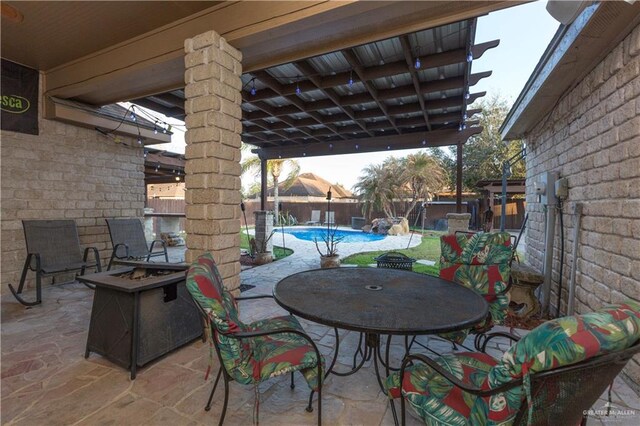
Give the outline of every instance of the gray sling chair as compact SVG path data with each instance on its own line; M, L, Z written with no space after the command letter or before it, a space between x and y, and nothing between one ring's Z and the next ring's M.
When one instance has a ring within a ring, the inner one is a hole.
M138 219L135 218L131 219L106 219L113 248L108 267L110 271L114 259L137 260L142 260L149 261L150 257L164 256L167 263L169 262L167 250L165 242L161 240L154 240L148 247L141 221ZM161 244L163 251L152 252L156 243Z
M101 272L99 253L95 247L86 247L82 256L76 224L74 220L23 220L23 226L27 251L27 257L23 269L19 285L17 290L9 283L9 288L16 299L25 306L32 306L40 304L42 299L41 284L42 277L72 272L80 270L80 275L84 275L86 268L95 268L97 272ZM36 272L36 298L35 302L29 302L21 297L24 287L28 270ZM94 263L87 263L89 251L93 251ZM55 284L55 275L52 282ZM85 284L91 288L95 287Z

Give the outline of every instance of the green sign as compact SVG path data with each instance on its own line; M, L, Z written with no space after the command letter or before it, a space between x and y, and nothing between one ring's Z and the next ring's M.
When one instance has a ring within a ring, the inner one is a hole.
M1 67L1 89L0 94L1 126L2 130L6 130L30 134L38 134L38 97L39 75L38 71L6 60L2 58Z

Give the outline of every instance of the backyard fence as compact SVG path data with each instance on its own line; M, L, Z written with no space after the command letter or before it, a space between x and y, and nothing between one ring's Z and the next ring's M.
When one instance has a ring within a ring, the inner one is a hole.
M186 203L184 199L148 199L146 208L152 208L154 212L144 215L153 220L152 228L156 233L169 231L176 232L177 228L184 230L184 215ZM407 218L410 225L420 227L424 224L425 229L447 230L446 217L447 213L456 212L456 206L454 201L435 201L427 204L423 212L419 204L411 211ZM327 202L289 201L282 201L282 213L296 218L298 222L303 224L311 219L311 210L319 210L321 221L324 222L327 206ZM351 226L351 217L362 217L362 202L349 202L333 201L330 208L335 214L335 220L338 225ZM525 213L525 201L521 199L507 200L506 209L506 229L520 229ZM463 201L463 212L471 213L470 229L481 229L484 207L476 200ZM247 224L254 225L254 211L261 209L259 200L245 200ZM496 200L494 208L494 229L500 229L501 200ZM397 216L405 216L411 203L405 202L395 202ZM372 219L386 216L382 211L373 211L370 216ZM267 209L273 209L273 202L267 202ZM175 216L182 216L178 220Z

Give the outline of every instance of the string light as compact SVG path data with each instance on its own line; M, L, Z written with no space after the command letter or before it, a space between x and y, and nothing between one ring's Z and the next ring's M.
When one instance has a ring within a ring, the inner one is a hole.
M158 130L157 126L158 122L156 121L154 124L154 128L153 130L154 134L158 134Z
M355 147L356 150L360 149L359 148L359 144L356 144Z
M473 59L473 56L471 52L469 52L467 56L467 58L466 58L468 63L471 63Z
M252 89L251 87L250 93L253 97L254 96L256 95L257 91L255 87L255 78L251 80L252 84Z
M468 100L470 98L470 94L468 90L467 90L465 94L465 100Z
M414 64L414 68L418 71L421 67L420 54L420 46L417 46L417 52L416 59Z
M142 137L141 139L140 136L137 140L138 145L142 145L143 143Z
M353 72L351 69L350 74L350 75L348 83L349 87L352 87L353 83L353 78L352 74Z

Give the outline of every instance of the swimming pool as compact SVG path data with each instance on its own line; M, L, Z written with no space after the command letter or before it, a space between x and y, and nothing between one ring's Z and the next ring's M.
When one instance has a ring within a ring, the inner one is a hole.
M341 243L356 243L369 242L382 240L387 236L383 235L365 233L361 231L354 231L338 229L335 234L335 237L342 238ZM298 239L308 241L313 241L316 239L321 242L324 235L325 236L327 232L327 227L318 227L302 228L295 227L297 228L285 228L284 232L292 235Z

